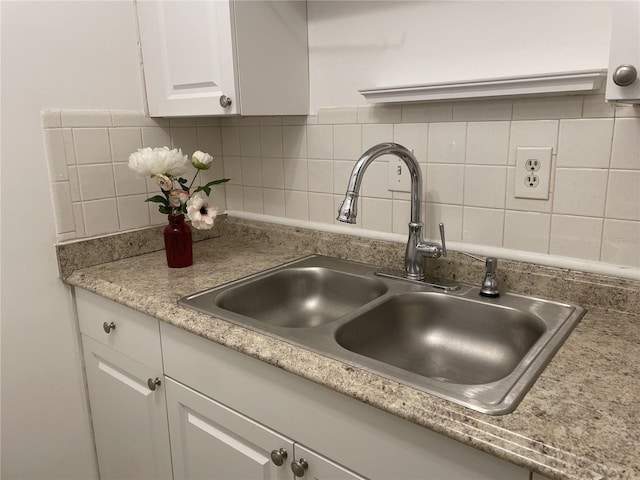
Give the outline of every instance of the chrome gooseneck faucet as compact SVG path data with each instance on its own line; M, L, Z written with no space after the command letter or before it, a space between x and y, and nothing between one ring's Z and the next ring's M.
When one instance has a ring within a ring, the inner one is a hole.
M339 209L337 220L347 223L355 223L357 212L357 200L363 176L368 166L377 158L383 155L394 155L402 160L407 166L411 179L411 213L409 227L409 236L405 256L405 277L412 280L421 280L425 279L423 257L435 258L446 255L446 249L443 224L439 224L442 244L424 242L422 237L421 206L422 184L422 176L418 162L412 152L402 145L394 143L382 143L368 149L357 161L350 176L345 198Z

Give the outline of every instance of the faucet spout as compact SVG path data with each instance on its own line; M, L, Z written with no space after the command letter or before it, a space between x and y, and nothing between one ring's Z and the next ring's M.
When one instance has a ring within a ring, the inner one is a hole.
M355 223L357 212L357 201L364 173L374 160L383 155L394 155L404 162L409 172L411 180L411 209L409 227L409 237L405 257L405 277L415 280L424 280L424 256L435 258L446 254L442 246L432 243L425 243L422 238L422 231L423 225L421 219L422 197L422 174L417 160L411 151L402 145L395 143L381 143L370 148L358 159L350 175L345 197L338 211L337 220L346 223Z

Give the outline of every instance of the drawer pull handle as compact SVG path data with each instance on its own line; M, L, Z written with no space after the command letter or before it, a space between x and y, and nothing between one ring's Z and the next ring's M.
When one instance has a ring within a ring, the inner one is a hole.
M111 323L104 322L103 324L103 328L105 332L105 333L109 334L111 331L116 329L116 326L114 322L109 322Z
M305 473L305 472L309 467L308 462L303 458L301 458L297 461L295 461L291 463L291 469L295 477L303 477Z
M161 381L157 376L155 379L151 378L148 379L147 383L148 387L151 391L155 391L157 387L161 385Z
M287 451L283 448L278 449L280 450L273 450L271 453L271 459L274 464L279 467L283 465L285 460L288 456Z

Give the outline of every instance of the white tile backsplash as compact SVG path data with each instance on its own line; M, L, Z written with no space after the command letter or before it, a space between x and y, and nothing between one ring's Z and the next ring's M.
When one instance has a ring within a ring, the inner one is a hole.
M115 232L119 230L119 223L116 198L110 198L101 200L87 201L82 203L84 220L85 220L85 230L87 236L93 236Z
M558 167L593 168L608 168L609 166L614 119L579 119L577 120L560 120L559 139L557 163Z
M386 232L392 232L392 201L388 199L368 198L366 197L362 199L362 227L365 229Z
M611 156L611 168L620 169L636 169L640 170L640 118L624 118L615 120L615 126L613 136L613 142Z
M463 122L454 122L452 123L433 123L429 125L428 138L428 151L427 158L429 163L465 163L467 124Z
M110 148L109 131L107 128L79 128L74 130L74 139L77 164L84 164L111 163L112 159Z
M337 214L334 208L333 194L315 193L310 192L308 196L309 220L311 221L329 224L332 224Z
M279 189L263 188L263 202L264 214L272 216L284 217L286 216L285 205L285 197L284 190Z
M463 205L464 179L465 169L464 165L448 164L427 164L426 187L427 190L426 201L436 203L442 203Z
M261 167L262 175L262 186L268 188L275 188L284 189L284 163L282 158L263 158Z
M51 181L56 182L68 180L68 172L65 145L63 133L61 129L45 129L43 133Z
M308 176L307 159L284 159L284 188L288 190L308 191Z
M214 167L200 176L198 184L223 176L232 178L231 183L213 188L214 204L221 208L333 224L356 159L373 144L392 140L414 150L424 176L423 216L425 237L438 240L437 222L444 221L450 241L577 258L638 268L640 213L640 108L605 105L602 95L564 97L505 99L321 109L318 116L149 119L140 112L118 111L49 111L42 113L43 132L55 190L54 199L59 241L166 223L166 215L159 214L156 204L144 203L144 199L159 192L155 181L135 176L127 167L128 154L141 146L176 146L188 155L197 148L215 155ZM373 162L363 178L357 223L351 227L406 234L409 217L409 193L388 191L388 157ZM520 146L551 146L554 150L550 200L515 199L513 190L515 149Z
M553 213L587 216L602 217L604 213L608 171L600 169L557 168L556 171Z
M604 224L603 240L601 257L601 261L608 263L623 265L640 268L640 222L625 221L605 219Z
M117 199L118 215L121 230L126 230L144 227L150 225L149 210L145 204L146 194L143 195L138 195L118 197Z
M468 124L467 132L466 161L467 164L497 165L507 165L509 143L510 127L510 122L502 121L496 122L472 122Z
M549 249L549 239L551 223L551 215L531 212L511 211L505 211L504 241L504 247L509 249L541 253L548 253Z
M557 153L559 120L539 120L537 121L517 121L511 122L509 146L509 165L515 165L516 159L516 149L519 147L552 147L553 153Z
M307 127L303 126L283 126L282 130L283 146L283 156L286 158L307 158Z
M612 219L631 220L640 221L640 170L611 170L609 174L609 181L607 191L605 217Z
M309 125L307 128L307 138L308 158L321 159L333 159L333 127L328 125Z
M308 192L285 190L285 211L286 217L292 219L307 220L309 219L308 196Z
M499 247L502 247L505 210L496 209L476 208L465 206L463 210L463 220L462 241L466 243Z
M597 261L600 257L600 251L603 228L603 220L600 218L593 218L573 216L553 215L551 224L550 247L550 254Z
M128 162L129 155L142 147L142 140L140 128L130 127L123 128L113 128L109 130L110 143L112 158L112 162Z
M116 196L113 169L112 164L105 164L103 165L81 165L77 167L79 182L81 199L84 201L89 200L94 200L108 198L112 198Z
M243 187L244 209L249 212L261 214L263 213L263 197L262 193L263 189L258 187L245 186Z
M505 204L505 195L507 167L488 166L466 165L464 175L464 204L470 206L494 208L504 208Z
M413 150L414 155L420 163L426 163L428 154L428 140L429 142L428 131L429 125L425 123L405 123L401 124L397 124L393 126L393 141Z
M362 125L335 125L333 128L333 139L334 147L333 158L335 159L348 160L356 160L362 153Z
M265 126L260 128L260 139L261 157L283 157L283 131L281 126Z
M310 192L326 193L333 194L333 170L334 162L327 160L319 160L309 159L307 164L308 188Z

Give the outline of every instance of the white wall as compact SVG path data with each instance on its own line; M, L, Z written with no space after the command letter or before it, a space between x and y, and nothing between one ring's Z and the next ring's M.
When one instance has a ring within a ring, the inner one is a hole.
M79 349L69 289L58 280L54 247L55 231L48 172L43 145L40 112L43 108L112 108L142 110L142 100L132 2L1 2L2 53L2 175L1 179L2 255L2 336L1 340L2 370L2 479L87 479L96 477L95 462L84 392Z
M610 11L607 1L451 1L447 2L425 1L335 1L308 0L311 102L312 112L322 107L364 105L365 101L356 89L386 86L475 79L504 76L603 68L607 67L610 27Z

